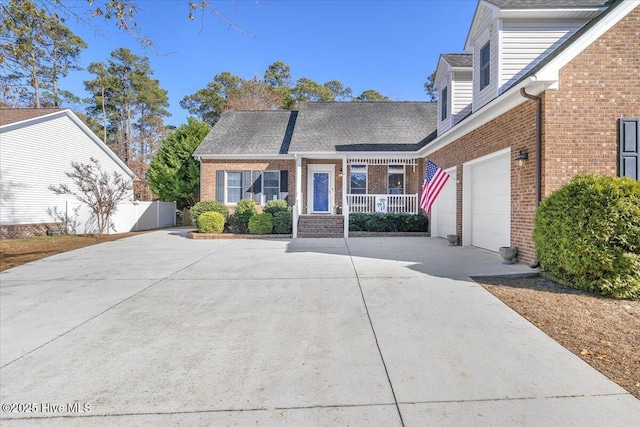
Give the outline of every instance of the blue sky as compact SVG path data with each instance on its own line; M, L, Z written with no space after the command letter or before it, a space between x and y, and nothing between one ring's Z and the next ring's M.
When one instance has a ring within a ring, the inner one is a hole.
M90 45L81 57L81 64L85 67L92 61L105 61L113 49L125 46L140 56L148 56L160 85L168 91L172 116L165 121L176 126L185 122L189 113L178 105L181 99L203 87L223 70L245 78L262 77L267 66L277 60L290 65L293 81L304 76L320 83L335 79L352 88L355 96L368 89L374 89L394 100L427 101L422 85L435 68L440 53L461 52L476 5L476 0L353 1L255 0L238 1L220 0L211 2L232 22L254 37L232 29L209 11L194 14L194 21L189 21L186 2L182 0L138 0L138 22L144 34L155 42L155 50L144 50L136 40L107 26L101 34L69 18L67 25ZM92 77L87 72L74 72L65 83L65 88L86 97L82 82Z

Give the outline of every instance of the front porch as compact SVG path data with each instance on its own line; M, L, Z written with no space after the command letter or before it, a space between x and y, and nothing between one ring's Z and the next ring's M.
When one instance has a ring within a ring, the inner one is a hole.
M419 194L421 183L418 163L420 159L399 156L395 157L360 157L341 156L337 158L312 158L296 155L295 180L295 195L293 206L293 237L349 237L349 215L353 213L401 213L415 215L419 213Z

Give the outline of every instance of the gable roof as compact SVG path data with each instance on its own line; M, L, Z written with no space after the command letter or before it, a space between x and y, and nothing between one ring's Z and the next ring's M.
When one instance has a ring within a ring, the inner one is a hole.
M40 109L32 108L0 108L0 126L16 123L26 120L39 117L58 112L63 111L63 109L57 108L38 108Z
M452 54L442 54L441 57L454 68L460 67L461 68L471 68L473 65L473 55L466 53L456 53Z
M287 154L297 115L297 111L269 110L262 111L228 111L222 114L220 118L206 137L194 152L193 156L214 155L278 155Z
M4 131L11 131L62 117L66 117L79 128L115 162L126 174L132 178L136 177L134 172L97 136L69 109L51 108L43 108L39 109L0 109L0 128Z
M301 103L298 118L291 142L290 152L301 153L324 152L337 152L414 151L425 145L436 136L437 122L437 103L433 102L307 102Z

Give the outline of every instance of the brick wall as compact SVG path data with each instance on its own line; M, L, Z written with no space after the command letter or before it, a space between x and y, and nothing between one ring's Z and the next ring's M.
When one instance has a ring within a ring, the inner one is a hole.
M200 186L201 190L201 200L216 200L216 170L234 171L261 170L259 171L270 170L288 170L288 185L289 201L292 205L295 197L295 160L207 160L203 159L201 163L201 181Z
M64 228L64 224L60 223L40 223L38 224L1 225L0 228L0 240L7 239L15 239L42 236L46 235L48 230L62 232Z
M543 182L543 195L547 196L567 182L571 177L579 173L595 173L618 176L618 119L622 117L640 117L640 6L633 11L561 69L559 90L544 92L544 148L545 152Z
M462 237L462 200L463 164L511 146L511 245L518 247L521 262L530 263L535 256L531 237L535 207L535 129L536 105L534 101L527 101L517 107L466 135L455 142L432 154L428 158L442 168L456 167L456 180L457 206L456 233ZM517 167L513 159L520 149L528 149L529 159L522 167ZM469 243L462 241L463 245Z

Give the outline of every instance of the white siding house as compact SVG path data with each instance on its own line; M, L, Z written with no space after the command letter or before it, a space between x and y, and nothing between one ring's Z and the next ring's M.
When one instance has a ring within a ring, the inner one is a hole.
M570 7L563 8L548 2L532 2L527 5L521 2L509 0L479 0L465 44L464 50L473 55L473 112L477 111L509 88L536 65L574 34L590 20L605 9L601 6ZM483 81L483 65L487 61L489 76ZM486 47L489 55L481 54Z
M456 124L471 112L473 91L472 80L472 55L464 54L444 54L440 56L436 72L434 88L438 91L438 124L437 133L441 135Z
M22 225L35 227L60 222L50 214L50 210L56 209L61 213L68 213L70 203L77 207L78 201L72 196L55 194L47 187L51 185L68 184L73 188L71 180L64 174L71 171L71 162L89 163L90 158L98 159L103 170L109 173L115 172L125 177L132 183L134 178L134 173L90 130L69 110L51 110L41 110L40 116L38 110L0 110L0 187L1 193L0 226L6 238L9 229Z

